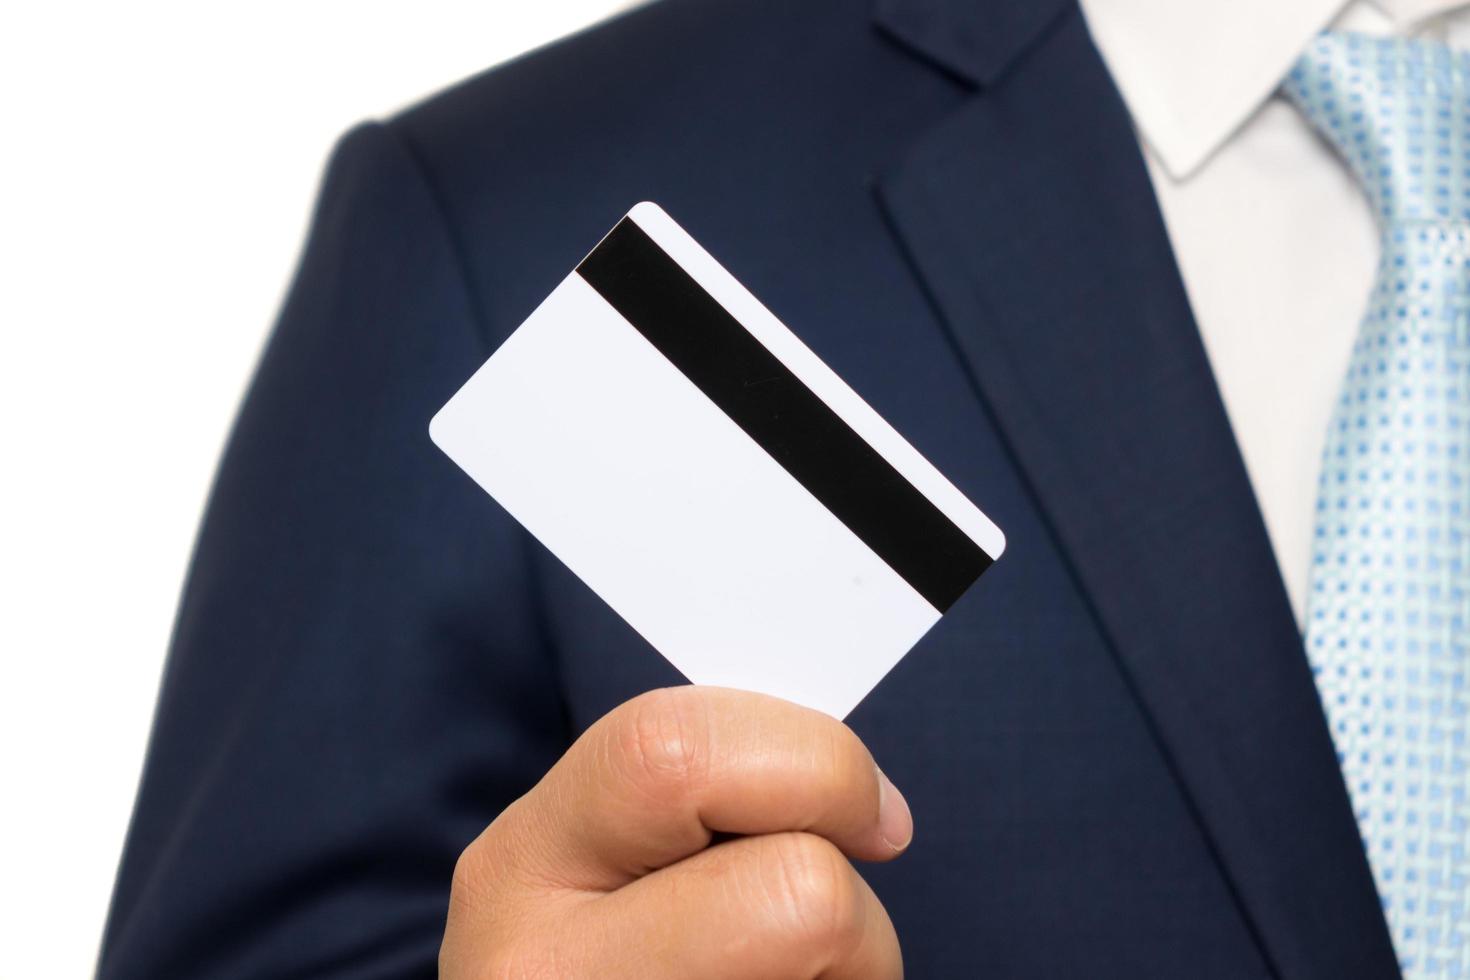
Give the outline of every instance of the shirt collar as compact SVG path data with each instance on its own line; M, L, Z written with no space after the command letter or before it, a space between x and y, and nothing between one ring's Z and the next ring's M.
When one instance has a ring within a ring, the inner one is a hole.
M1340 0L1080 0L1091 31L1143 137L1173 179L1187 179L1275 91L1309 39L1332 22L1348 5ZM1372 0L1400 28L1467 2L1463 0Z

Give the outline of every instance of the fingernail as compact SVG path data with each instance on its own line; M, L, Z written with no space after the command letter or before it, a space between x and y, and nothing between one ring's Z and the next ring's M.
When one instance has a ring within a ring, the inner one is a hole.
M885 843L897 854L909 846L913 837L913 823L911 811L903 795L881 770L877 769L879 784L879 814L878 819L880 835Z

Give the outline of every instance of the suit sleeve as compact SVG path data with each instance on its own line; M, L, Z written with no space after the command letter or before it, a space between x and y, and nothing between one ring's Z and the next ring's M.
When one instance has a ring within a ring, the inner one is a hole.
M117 882L98 972L103 980L272 977L370 978L433 975L454 860L501 808L532 785L567 744L566 718L528 567L528 539L427 438L428 419L487 354L488 341L431 187L403 142L388 127L369 123L344 136L331 158L302 260L221 462L182 599L138 800Z

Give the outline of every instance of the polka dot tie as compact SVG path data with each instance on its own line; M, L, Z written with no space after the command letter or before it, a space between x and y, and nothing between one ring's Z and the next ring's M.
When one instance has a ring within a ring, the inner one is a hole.
M1470 196L1470 57L1432 42L1327 34L1314 41L1286 81L1286 93L1353 168L1376 212L1383 242L1378 272L1327 439L1317 507L1306 646L1400 963L1408 979L1470 976L1470 804L1467 800L1468 626L1470 622Z

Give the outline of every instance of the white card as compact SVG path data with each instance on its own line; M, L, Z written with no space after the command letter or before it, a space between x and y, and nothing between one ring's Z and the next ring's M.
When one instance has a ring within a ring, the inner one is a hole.
M655 204L638 204L501 346L434 418L429 429L434 442L690 680L768 693L844 718L1005 548L1001 531Z

